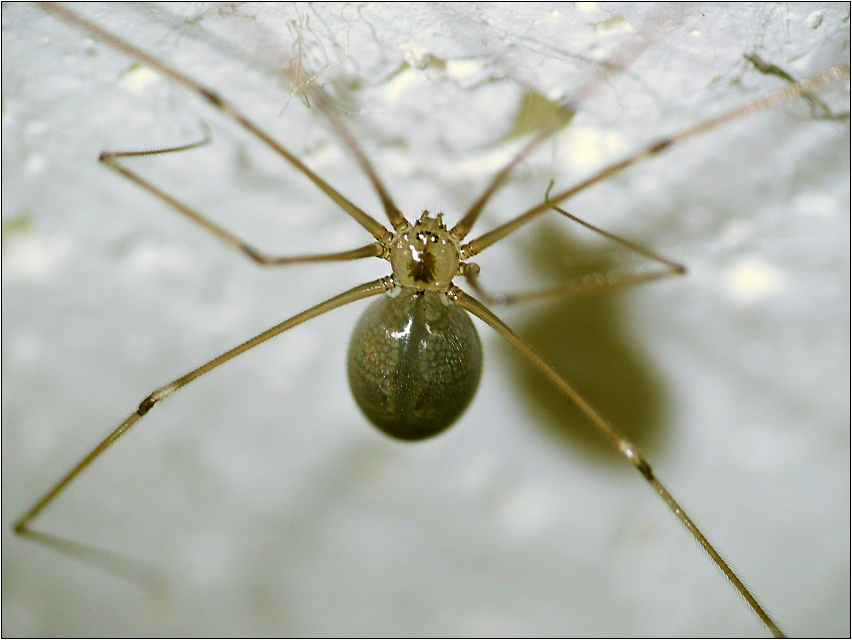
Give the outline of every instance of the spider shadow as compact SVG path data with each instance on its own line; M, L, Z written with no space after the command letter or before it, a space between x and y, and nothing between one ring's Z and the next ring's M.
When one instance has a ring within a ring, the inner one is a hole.
M625 320L626 299L635 292L629 289L545 302L513 324L516 331L567 381L624 436L649 455L658 451L666 438L666 393L665 384L651 362L633 338ZM537 419L531 421L561 444L581 453L600 465L622 464L623 457L570 399L551 384L518 352L506 345L503 349L519 392ZM614 252L610 244L591 246L578 242L564 227L544 223L522 249L539 282L566 283L591 273L606 273L623 252Z

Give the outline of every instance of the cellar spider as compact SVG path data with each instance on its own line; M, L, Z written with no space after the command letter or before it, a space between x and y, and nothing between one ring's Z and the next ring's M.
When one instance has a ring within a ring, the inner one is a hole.
M90 471L38 525L112 548L129 549L176 570L169 617L150 605L137 589L39 551L8 552L3 602L20 628L79 630L241 630L437 632L595 633L756 633L755 622L638 478L611 465L602 469L530 431L538 418L516 406L484 329L486 361L496 364L468 415L456 428L432 442L405 449L371 435L343 392L342 357L314 366L314 351L343 354L357 308L265 348L178 394ZM834 384L849 373L835 364L845 338L823 316L848 317L845 281L833 255L845 260L848 217L806 217L807 226L790 225L783 214L831 194L832 177L849 175L843 160L820 178L810 170L841 135L782 108L714 132L615 181L641 198L644 184L676 189L708 174L689 160L696 153L709 160L715 185L736 185L736 206L717 193L724 213L746 220L771 210L786 222L731 238L734 227L655 227L655 248L687 243L690 279L635 291L628 296L638 318L637 334L663 362L670 395L706 408L674 414L675 451L652 457L657 470L791 632L842 634L847 623L842 549L845 478L833 471L846 460L845 430L833 430L843 407L833 392L788 366L805 352ZM41 183L45 189L67 175L75 180L59 194L30 192L31 218L48 211L62 212L49 228L17 236L23 246L46 247L61 266L46 286L20 256L3 275L27 279L26 296L14 279L4 282L4 379L4 435L23 452L6 488L11 519L143 393L197 361L200 350L212 354L316 299L316 293L342 290L333 268L295 269L293 275L255 275L198 232L189 264L176 238L195 234L158 211L128 233L123 221L154 207L127 184L89 184L87 164L98 150L120 146L100 138L68 164L52 163ZM759 303L733 302L707 284L730 274L739 263L723 253L726 239L793 273L795 282L774 304L798 310L791 318ZM825 34L780 8L749 7L700 24L724 57L724 35L746 46L772 47L770 34L779 32L778 54L801 32ZM780 319L795 347L770 354L758 373L738 368L734 351L759 348L761 331L776 331ZM4 7L4 17L22 15L66 45L47 44L51 62L79 49L79 34L25 8ZM629 209L611 225L609 206L583 216L640 242L648 209ZM671 37L660 41L632 65L626 83L691 50L677 48ZM708 93L728 107L780 86L757 74L741 74L757 85ZM344 153L333 162L334 181L355 203L370 202ZM527 208L560 173L552 168L522 201L508 188L494 217ZM82 103L60 105L75 118L53 122L77 125L104 94L97 81ZM267 303L263 316L223 331L232 313L253 298ZM441 156L437 141L400 124L410 138L409 154ZM786 427L772 426L772 442L743 419L763 409ZM719 102L704 107L690 102L679 115L684 126L719 111ZM403 199L388 160L366 149L396 197ZM54 154L69 140L96 138L93 131L51 131ZM33 61L21 55L21 76L42 83L38 70L70 77L53 63L22 73ZM39 132L31 125L26 169L36 176ZM293 108L276 124L280 102L269 107L276 135L293 127ZM665 211L672 218L719 215L704 208ZM115 379L127 365L146 370L138 382ZM78 246L65 242L69 215L77 219ZM720 384L725 403L707 399L709 383ZM730 58L703 77L705 82L736 65ZM45 419L64 439L45 444ZM493 129L503 131L512 111L496 114ZM691 88L697 64L674 84ZM61 355L84 348L95 349L84 360ZM291 370L298 370L301 392L289 391ZM761 172L752 167L782 157L782 176L774 163ZM38 409L14 396L39 393ZM385 14L365 13L361 19L385 25ZM129 67L125 57L110 57L113 71ZM122 147L151 140L136 131ZM84 205L87 189L107 200ZM763 140L767 148L743 148L743 140ZM105 53L76 63L104 65ZM718 346L720 328L737 331ZM187 324L193 329L179 341L173 333ZM622 11L637 26L647 16ZM38 349L51 334L49 359ZM308 272L316 286L298 290ZM301 412L300 427L282 428ZM432 205L418 193L411 206ZM281 170L288 189L299 182ZM662 121L654 133L678 128ZM9 117L13 96L3 87ZM398 595L416 585L419 597ZM515 179L529 189L523 169ZM292 215L316 215L301 206ZM470 203L463 192L455 210ZM818 404L804 388L819 391ZM116 270L99 263L110 256Z

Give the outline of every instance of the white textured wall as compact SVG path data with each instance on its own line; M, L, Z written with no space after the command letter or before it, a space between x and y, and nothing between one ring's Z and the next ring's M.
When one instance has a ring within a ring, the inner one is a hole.
M365 423L347 392L343 358L360 304L313 321L219 369L158 407L36 522L36 526L154 562L171 578L172 594L159 604L131 585L11 536L10 522L155 388L295 312L386 270L379 261L260 271L95 162L100 150L164 146L193 140L202 121L213 129L214 144L198 151L134 164L164 187L266 249L286 253L354 247L369 237L296 173L181 88L128 71L131 61L30 5L3 4L3 633L7 635L755 635L762 629L718 572L633 470L614 457L551 435L498 338L482 326L487 363L479 397L454 429L434 441L409 446L387 440ZM646 452L656 471L792 635L849 635L849 122L813 121L799 102L715 131L570 201L572 212L686 262L689 276L623 294L603 308L599 340L611 342L625 370L590 372L621 387L644 387L649 407L634 410ZM336 62L348 40L348 57L318 80L348 99L349 121L403 211L442 210L455 221L512 148L501 143L526 88L563 98L628 31L599 27L615 15L637 30L655 12L651 6L524 5L353 5L306 8L306 65L317 71L316 43ZM600 88L567 131L518 171L517 180L493 201L474 235L536 203L551 177L565 187L608 158L784 85L742 62L752 51L801 78L849 58L848 4L808 5L704 5L660 36L628 71ZM379 217L375 196L316 111L293 99L281 70L292 53L294 6L84 6L81 12L222 92L351 199ZM512 272L537 237L533 231L495 247L479 259L487 283L547 280L533 266ZM848 82L820 94L836 111L848 110ZM535 322L546 305L502 314L516 325ZM405 59L425 60L426 70L398 73ZM604 412L625 413L614 393Z

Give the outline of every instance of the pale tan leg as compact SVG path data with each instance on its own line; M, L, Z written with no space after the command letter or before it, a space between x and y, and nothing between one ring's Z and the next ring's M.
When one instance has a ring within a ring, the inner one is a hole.
M638 254L649 258L663 265L664 269L648 272L594 274L569 284L536 291L496 295L488 293L479 281L477 268L466 268L463 274L477 294L485 303L493 305L508 305L548 299L565 299L601 293L612 290L622 289L687 273L686 267L644 247L597 227L562 209L554 206L554 210L581 225L625 247ZM550 191L553 185L552 180L545 194L545 201L548 201Z
M625 458L634 466L698 542L773 634L777 637L784 637L783 633L770 617L743 583L654 474L650 465L632 443L618 433L606 419L584 400L582 396L533 350L531 346L527 343L481 303L456 287L451 287L450 296L456 304L483 320L516 348L539 370L568 397L572 400L595 425L616 447Z
M602 84L628 67L666 28L681 21L686 13L691 10L689 6L683 4L671 5L651 19L643 30L642 37L630 39L608 60L603 63L603 68L589 77L576 88L570 99L561 105L564 117L553 123L530 140L495 176L482 195L478 198L452 230L452 234L460 240L467 236L485 206L495 192L504 185L517 165L544 142L568 123L583 102L593 95Z
M374 242L359 248L343 252L297 256L269 256L258 251L241 239L188 206L163 191L120 163L119 158L137 157L163 154L191 149L206 143L207 140L198 143L165 149L142 151L102 152L99 157L99 161L164 202L186 217L204 228L218 239L241 252L260 266L274 266L310 262L323 262L352 260L382 255L383 249L379 242Z
M139 404L138 408L25 512L13 525L14 533L82 560L141 582L149 588L156 584L151 570L146 565L110 552L31 529L29 524L66 489L69 484L156 405L175 392L213 369L252 348L306 321L349 303L386 292L393 287L392 278L386 277L360 285L310 308L282 322L151 393Z
M588 178L546 200L504 224L470 241L462 247L462 258L466 259L476 255L551 208L594 185L616 175L634 164L653 157L669 148L686 140L709 132L729 122L763 111L799 96L805 95L819 88L849 76L850 72L849 64L834 67L795 84L790 85L742 106L683 130L659 141L650 144L629 156L598 171Z

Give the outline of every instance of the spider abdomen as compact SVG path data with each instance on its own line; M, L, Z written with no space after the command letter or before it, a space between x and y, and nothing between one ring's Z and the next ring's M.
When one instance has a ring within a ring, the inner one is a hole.
M404 287L371 303L357 323L350 342L347 367L350 386L356 402L368 419L380 430L393 437L405 440L420 440L436 435L450 426L465 410L477 390L482 368L482 348L477 332L467 313L453 304L441 293L429 290L420 291L412 287Z

